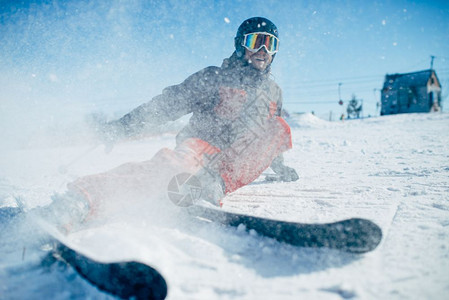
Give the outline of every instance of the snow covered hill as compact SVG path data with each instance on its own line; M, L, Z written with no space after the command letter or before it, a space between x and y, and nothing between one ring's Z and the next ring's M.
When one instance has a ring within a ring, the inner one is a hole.
M108 258L138 258L156 267L168 279L170 299L446 299L449 289L449 113L433 114L410 114L340 122L327 122L308 114L294 117L291 121L293 136L293 149L285 155L286 163L296 168L301 179L294 183L267 183L260 179L225 198L223 209L280 219L307 222L327 222L349 217L369 218L381 226L384 234L383 243L374 251L364 255L353 255L325 249L305 249L282 244L240 228L225 228L218 225L189 220L180 210L144 212L130 206L122 215L109 216L90 228L73 233L68 237L74 242ZM150 159L160 147L174 147L174 135L170 133L119 144L107 155L101 146L95 148L85 144L55 147L30 147L4 150L0 158L0 206L14 205L13 196L23 196L29 207L48 204L51 193L64 191L66 183L82 175L104 171L125 162ZM24 225L0 232L0 299L48 298L59 299L110 298L88 284L71 270L59 266L41 267L32 251L33 237L26 233L28 228Z

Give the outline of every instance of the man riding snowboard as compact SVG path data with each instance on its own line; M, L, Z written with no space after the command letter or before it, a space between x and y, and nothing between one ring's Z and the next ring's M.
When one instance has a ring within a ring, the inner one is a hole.
M264 170L271 167L281 181L297 181L298 176L295 170L284 165L282 153L292 147L290 128L281 116L282 106L281 88L270 78L270 66L279 48L278 30L270 20L260 17L255 17L244 21L238 29L235 39L235 51L229 58L225 59L221 67L208 67L190 76L182 83L165 88L162 93L146 103L139 106L118 120L108 123L102 131L104 141L112 142L139 134L148 126L157 126L192 113L189 124L177 134L175 150L162 149L152 159L142 162L128 163L104 173L82 177L69 184L67 193L54 196L50 207L61 224L69 220L82 221L89 214L101 209L115 199L129 199L145 201L162 189L165 197L168 184L179 174L189 174L185 180L193 177L202 189L198 197L215 205L219 206L224 196L252 182L261 175ZM182 203L169 196L171 200L181 206L191 205L196 199L191 199L186 203Z

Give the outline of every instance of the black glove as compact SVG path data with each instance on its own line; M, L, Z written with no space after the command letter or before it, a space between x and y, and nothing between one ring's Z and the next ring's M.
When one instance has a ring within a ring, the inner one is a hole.
M276 173L272 175L267 175L264 180L271 181L282 181L287 182L296 181L300 178L299 177L296 171L292 168L284 165L282 155L274 159L270 167Z
M268 181L278 181L289 182L296 181L300 178L299 177L297 173L293 168L285 166L282 167L284 167L279 173L266 175L265 180Z
M113 121L111 122L105 123L100 125L97 129L97 134L98 138L105 147L105 152L108 153L112 150L116 142L123 138L124 136L124 132L123 128L119 122L117 121Z

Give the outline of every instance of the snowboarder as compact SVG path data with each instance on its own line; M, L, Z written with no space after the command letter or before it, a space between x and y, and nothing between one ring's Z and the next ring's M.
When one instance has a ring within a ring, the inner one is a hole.
M165 88L161 94L117 120L107 123L101 131L103 140L108 143L113 143L121 139L139 134L147 126L160 125L188 114L192 114L188 125L180 131L176 138L176 149L161 149L153 158L147 161L125 164L107 172L83 177L69 184L67 194L55 196L53 205L63 209L68 206L80 211L78 218L83 219L87 211L91 211L113 198L128 199L147 199L154 196L156 187L167 187L170 180L179 174L191 174L199 183L202 199L219 206L224 196L250 183L260 176L265 169L271 167L280 181L296 181L299 177L294 169L285 165L281 154L292 147L290 128L281 115L282 109L282 100L281 89L270 77L270 66L279 49L279 37L277 28L270 20L260 17L255 17L244 21L239 27L235 39L235 50L231 57L225 59L221 67L208 67L192 75L180 84ZM166 188L162 191L167 195Z

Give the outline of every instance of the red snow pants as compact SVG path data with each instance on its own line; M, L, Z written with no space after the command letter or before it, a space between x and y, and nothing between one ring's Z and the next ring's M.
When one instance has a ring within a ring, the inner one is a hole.
M173 150L165 148L156 153L154 157L148 161L127 163L103 173L80 178L68 185L69 189L83 194L89 201L92 207L101 209L105 202L116 199L145 200L162 195L166 195L168 182L176 175L182 173L196 174L200 169L207 168L222 177L225 187L225 194L232 192L250 183L259 177L262 172L269 167L273 159L283 152L292 147L290 126L280 117L274 117L269 119L263 124L254 129L248 131L227 149L219 149L202 140L195 138L187 139Z

